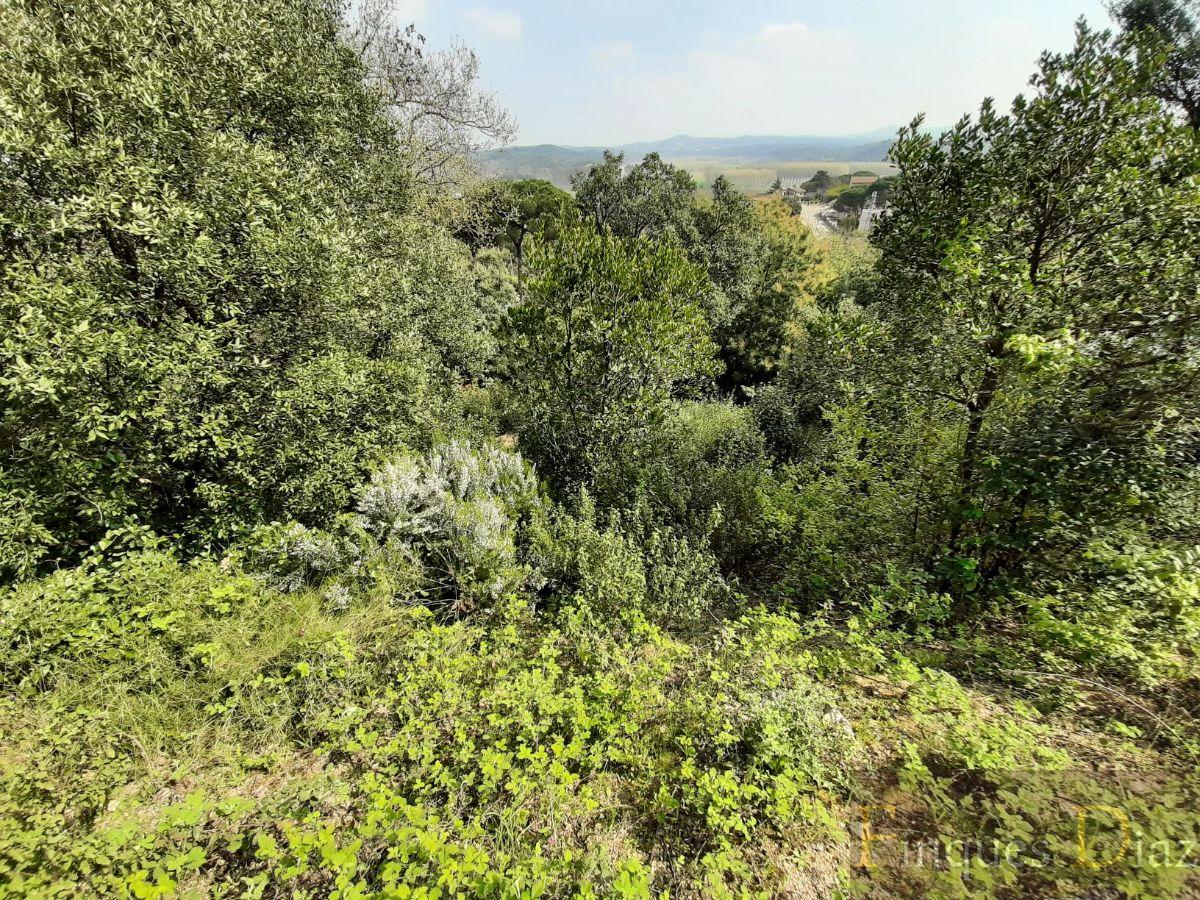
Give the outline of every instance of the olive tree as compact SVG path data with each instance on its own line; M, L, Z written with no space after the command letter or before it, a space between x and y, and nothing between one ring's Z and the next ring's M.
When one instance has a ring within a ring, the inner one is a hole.
M475 177L471 157L481 149L510 142L516 132L516 124L497 98L480 86L480 61L473 49L457 43L444 50L431 51L414 24L398 19L395 0L360 0L348 7L345 38L358 54L368 84L379 93L397 133L409 167L422 182L437 186L460 185Z

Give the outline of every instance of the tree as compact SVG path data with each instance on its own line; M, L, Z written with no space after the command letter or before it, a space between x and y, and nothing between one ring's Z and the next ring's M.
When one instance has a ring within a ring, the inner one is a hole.
M438 186L459 185L473 178L472 156L482 149L511 141L516 131L515 123L494 95L479 88L479 59L472 49L456 44L444 51L429 52L414 25L396 20L397 0L360 0L351 6L354 14L345 31L345 39L357 51L368 84L381 96L405 153L407 168L424 182Z
M624 155L605 151L602 162L571 180L581 215L593 222L599 230L608 229L620 237L631 238L672 236L686 243L694 241L692 207L697 184L689 173L663 161L657 153L650 153L639 163L625 171Z
M834 209L840 212L855 214L859 214L867 204L871 195L875 193L874 185L855 185L848 188L838 194L833 203Z
M705 302L707 317L721 348L721 356L726 363L736 362L737 351L730 352L736 321L749 315L758 296L763 277L762 258L763 244L760 226L754 212L754 202L734 188L723 175L713 181L710 198L693 204L692 225L687 231L684 245L691 259L706 269L713 288ZM740 381L739 374L726 371L726 375Z
M1150 86L1153 95L1182 109L1193 130L1200 130L1200 2L1196 0L1123 0L1110 6L1112 13L1129 35L1148 38L1165 45L1166 62Z
M605 162L575 183L580 211L587 218L618 235L633 238L644 236L678 243L693 262L704 267L711 285L702 303L726 368L720 384L730 390L766 381L783 345L784 322L794 310L790 291L797 272L807 266L805 242L798 234L807 232L798 221L786 239L778 216L763 218L756 214L756 203L733 187L724 175L714 179L709 199L695 200L692 178L652 153L622 176L622 157L606 154ZM769 237L765 228L770 221L776 226Z
M814 176L802 185L805 191L820 195L824 195L827 190L835 184L834 180L826 170L819 170Z
M801 307L816 286L818 256L810 229L783 201L775 200L755 205L755 215L762 238L760 253L761 273L754 300L734 322L729 347L725 352L727 373L740 373L740 384L752 385L761 384L773 378L787 350Z
M388 112L368 86L357 55L339 39L340 23L324 0L114 0L0 5L0 102L8 112L0 126L0 528L0 576L68 563L97 547L147 540L149 532L178 537L184 550L222 544L256 522L276 517L321 518L339 510L382 448L424 439L454 400L454 385L471 377L491 354L468 257L442 228L415 215L414 178Z
M518 285L522 284L526 240L531 235L553 239L559 227L573 212L572 198L568 193L543 180L528 179L514 182L499 182L494 184L488 206L490 223L499 235L499 245L511 249L516 265Z
M584 484L610 496L620 492L639 455L648 445L678 384L714 371L713 350L700 304L708 285L704 272L676 248L646 239L623 240L610 233L576 225L565 230L555 242L537 243L530 256L531 272L523 301L511 311L506 332L506 388L513 426L517 429L523 451L536 461L540 472L564 493Z
M947 473L944 492L914 510L914 528L931 527L946 550L941 571L960 596L981 579L1014 573L1106 526L1152 521L1189 466L1200 383L1200 298L1195 261L1200 255L1200 159L1192 130L1180 126L1146 90L1162 73L1144 69L1133 51L1081 26L1074 51L1043 57L1031 98L1018 98L1007 116L985 103L976 122L965 120L938 139L921 133L918 122L901 133L891 154L902 172L890 210L873 238L883 253L870 306L887 327L876 361L879 373L873 409L918 409L917 422L938 432Z
M785 348L788 330L797 313L797 306L812 266L810 233L806 225L781 201L757 203L738 193L722 175L714 181L712 199L698 205L696 215L698 241L691 253L693 259L704 264L719 292L720 315L712 317L724 370L718 383L729 391L756 386L770 379Z

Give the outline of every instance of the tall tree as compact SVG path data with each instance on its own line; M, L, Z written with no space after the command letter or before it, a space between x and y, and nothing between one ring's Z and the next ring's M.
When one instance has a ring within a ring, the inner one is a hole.
M798 220L786 238L779 225L782 219L758 216L755 202L735 188L724 175L714 179L710 197L697 201L691 176L653 154L625 172L621 155L606 154L605 161L577 180L575 184L581 215L625 238L646 237L679 243L692 261L704 267L711 285L703 300L706 317L717 340L725 370L720 384L730 391L767 380L783 346L786 321L794 311L794 304L787 299L798 270L806 267L804 239L796 240L806 229Z
M720 377L721 386L731 391L760 384L771 377L784 348L788 327L795 317L803 279L811 264L808 228L781 202L757 203L738 191L721 175L713 182L711 198L698 203L695 210L696 240L688 249L692 258L706 267L717 294L709 304L715 333L725 370Z
M359 55L367 82L382 98L405 153L408 168L423 182L437 186L460 185L473 179L472 156L481 149L510 142L516 132L515 123L496 97L479 86L480 59L472 49L457 43L442 51L429 51L424 36L398 17L397 0L359 0L349 5L350 15L344 37Z
M574 178L572 184L581 214L592 221L598 229L608 229L618 236L628 238L672 236L686 243L693 239L693 221L692 208L696 185L690 173L662 160L658 153L650 153L639 163L626 167L623 155L605 151L602 162Z
M782 199L754 205L754 211L760 236L758 277L751 300L737 314L722 345L722 355L726 365L725 380L730 385L759 386L775 377L778 367L788 350L802 307L816 286L818 254L809 228Z
M496 230L500 245L512 250L519 285L523 283L525 251L528 238L533 235L552 239L561 225L570 218L573 212L572 198L568 193L543 180L530 179L511 182L497 182L492 187L487 209L491 225Z
M388 112L369 86L358 57L340 38L341 23L325 0L47 0L0 6L0 291L0 575L68 562L98 544L140 539L148 530L180 537L186 548L219 543L264 517L321 517L339 509L381 447L420 438L452 391L488 354L469 262L440 227L412 216L414 177Z
M803 184L804 189L822 196L831 187L836 183L826 170L818 170L813 177Z
M938 523L947 552L946 569L961 589L981 576L1013 570L1033 556L1112 522L1153 517L1157 500L1188 460L1195 427L1200 376L1200 285L1195 261L1200 255L1200 159L1194 132L1179 125L1145 89L1163 73L1143 69L1133 50L1081 26L1074 51L1043 57L1032 96L1018 99L1007 116L985 103L977 121L963 121L938 139L921 133L918 123L902 132L891 153L902 173L890 213L875 233L882 255L872 307L888 327L880 358L884 388L920 410L921 422L944 428L947 463L954 471Z
M869 201L871 195L877 192L873 185L854 185L838 194L833 203L834 208L841 212L859 214Z

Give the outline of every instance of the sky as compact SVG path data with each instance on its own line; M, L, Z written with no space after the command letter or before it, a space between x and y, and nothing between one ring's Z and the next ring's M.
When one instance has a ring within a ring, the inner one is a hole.
M434 48L458 39L479 53L483 86L498 95L519 123L518 144L614 145L681 134L716 137L750 134L795 135L852 135L900 125L923 111L930 126L948 126L989 95L1006 104L1026 86L1041 50L1065 50L1072 44L1074 23L1082 14L1095 26L1109 24L1100 0L789 0L600 0L395 0L398 19L414 22Z

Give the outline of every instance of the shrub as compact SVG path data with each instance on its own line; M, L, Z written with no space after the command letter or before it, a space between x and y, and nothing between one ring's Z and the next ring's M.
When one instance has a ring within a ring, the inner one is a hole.
M115 569L92 566L61 571L45 579L0 592L0 684L9 692L28 694L51 689L55 684L105 672L105 676L147 686L157 683L165 671L201 667L201 661L191 653L197 635L211 620L229 616L257 590L253 580L245 576L225 578L212 561L186 566L167 553L153 552L131 556Z
M628 523L620 513L611 513L606 526L600 527L594 502L584 492L574 513L558 507L538 536L533 554L543 592L583 614L596 628L629 627L647 619L677 627L694 628L710 614L713 607L731 596L731 588L721 575L716 560L703 541L695 544L688 536L648 521Z
M475 448L465 442L451 441L420 457L410 454L398 457L375 472L358 491L357 513L341 517L332 533L295 524L272 527L257 535L252 553L258 567L269 573L273 585L284 592L308 587L374 589L394 598L448 606L458 613L476 609L515 591L530 580L531 571L521 558L525 529L542 508L533 471L518 454L491 447Z
M1079 668L1094 674L1153 685L1165 678L1187 674L1194 661L1193 649L1200 634L1200 577L1197 573L1200 548L1148 547L1137 535L1115 534L1092 539L1073 558L1073 567L1062 566L1060 576L1035 578L1026 590L1016 592L1013 601L1024 606L1026 622L1025 634L1035 646L1040 668L1056 671Z
M649 469L647 489L657 514L674 526L683 528L695 542L708 542L726 569L744 573L768 553L780 532L779 485L772 472L766 452L764 438L750 410L723 402L680 403L666 423L656 465Z

